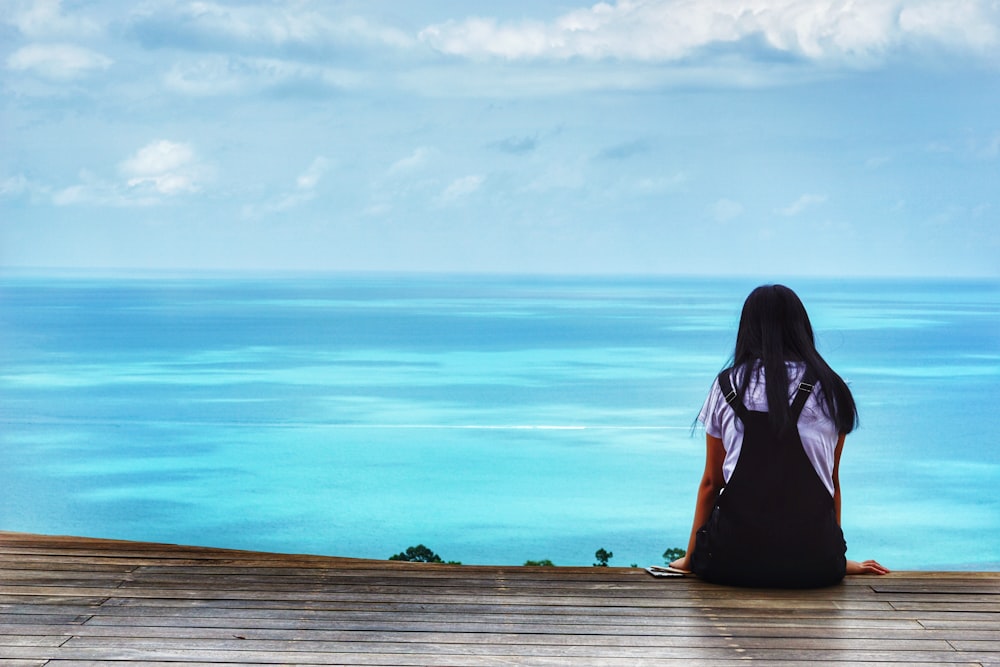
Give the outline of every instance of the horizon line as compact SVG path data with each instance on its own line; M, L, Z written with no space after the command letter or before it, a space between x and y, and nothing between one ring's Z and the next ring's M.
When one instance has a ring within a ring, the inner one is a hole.
M991 282L1000 281L1000 272L994 274L986 273L953 274L949 273L748 273L712 273L656 271L545 271L440 269L392 269L388 268L314 269L264 268L142 267L0 266L0 278L65 278L80 277L114 279L181 279L240 278L279 279L316 278L340 276L427 277L520 278L531 279L670 279L779 281L784 280L894 280L917 281Z

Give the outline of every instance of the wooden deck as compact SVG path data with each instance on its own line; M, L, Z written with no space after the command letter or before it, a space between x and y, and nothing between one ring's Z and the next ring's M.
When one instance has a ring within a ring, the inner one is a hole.
M543 568L434 565L262 553L0 532L0 663L6 667L26 665L81 666L120 662L147 665L291 664L304 665L704 665L721 666L747 663L831 665L1000 665L1000 573L899 573L880 578L855 576L839 586L819 591L772 591L723 588L692 579L654 579L641 570L617 568Z

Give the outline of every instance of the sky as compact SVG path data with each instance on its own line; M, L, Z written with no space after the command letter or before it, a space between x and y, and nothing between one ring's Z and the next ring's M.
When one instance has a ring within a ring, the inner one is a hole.
M597 3L535 0L125 1L0 0L0 271L350 271L604 274L1000 277L1000 0L626 0Z

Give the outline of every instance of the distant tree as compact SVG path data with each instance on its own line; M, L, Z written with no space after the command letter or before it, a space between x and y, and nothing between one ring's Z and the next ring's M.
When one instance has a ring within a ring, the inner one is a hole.
M594 564L594 566L607 567L608 565L608 561L613 557L613 553L605 550L604 548L599 548L595 553L595 557L598 562Z
M547 559L541 560L529 560L524 563L524 566L542 566L551 567L556 566L551 560Z
M428 563L443 563L442 559L431 550L424 545L420 545L408 547L405 551L390 557L389 560L396 561L423 562Z
M668 564L673 561L686 555L686 550L676 547L666 549L663 555L664 561Z

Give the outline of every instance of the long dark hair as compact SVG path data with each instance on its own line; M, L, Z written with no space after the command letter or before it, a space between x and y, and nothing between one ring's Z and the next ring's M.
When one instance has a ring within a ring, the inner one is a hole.
M850 433L858 424L857 408L851 392L844 380L829 366L816 349L813 331L808 315L799 297L790 289L782 285L764 285L753 290L744 302L730 371L735 371L737 395L742 402L754 374L762 369L766 380L766 392L770 422L778 429L784 428L790 420L788 374L786 362L803 362L815 373L825 398L825 409L841 433Z

